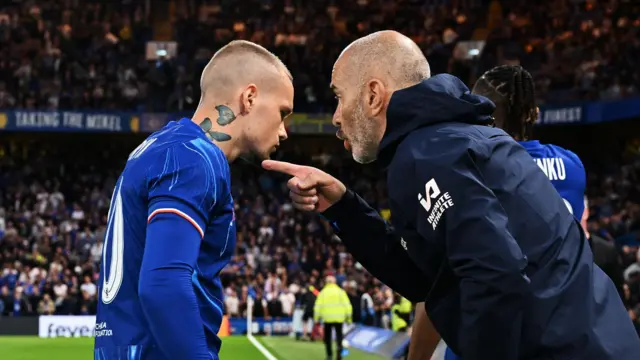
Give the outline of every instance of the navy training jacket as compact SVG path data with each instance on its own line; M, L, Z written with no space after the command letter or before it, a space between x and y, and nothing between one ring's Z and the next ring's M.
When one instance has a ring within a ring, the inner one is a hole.
M488 99L475 95L456 77L444 74L435 76L393 94L387 112L387 128L379 149L378 160L387 171L393 229L357 195L350 191L323 214L333 225L346 247L370 273L413 302L425 301L428 315L445 342L464 360L640 360L640 341L613 283L593 262L593 255L582 229L544 173L521 146L502 130L490 126L494 106Z

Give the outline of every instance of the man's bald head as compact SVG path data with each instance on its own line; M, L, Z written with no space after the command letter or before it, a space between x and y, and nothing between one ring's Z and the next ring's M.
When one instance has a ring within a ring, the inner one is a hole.
M292 75L279 58L260 45L245 40L235 40L218 50L202 72L200 84L202 96L201 101L210 97L220 101L226 101L228 96L232 96L235 89L251 84L263 89L276 85L282 82L283 77L292 80Z
M409 38L395 31L379 31L358 39L349 45L341 54L335 64L334 71L339 71L351 79L357 79L361 84L371 78L377 78L384 82L392 89L396 90L414 85L425 79L430 77L430 68L427 60L419 47Z

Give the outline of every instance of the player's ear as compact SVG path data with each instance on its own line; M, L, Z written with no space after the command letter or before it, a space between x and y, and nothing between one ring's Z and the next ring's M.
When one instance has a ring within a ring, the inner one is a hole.
M367 84L365 89L366 93L364 98L366 101L365 107L369 110L370 116L376 116L384 111L385 106L386 94L386 88L382 82L377 79L371 79Z
M249 84L241 94L240 105L240 113L246 115L254 108L255 104L258 94L258 90L256 84Z

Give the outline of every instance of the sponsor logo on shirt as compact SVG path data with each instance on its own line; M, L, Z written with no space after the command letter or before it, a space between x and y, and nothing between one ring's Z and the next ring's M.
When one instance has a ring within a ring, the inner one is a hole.
M427 211L428 215L427 220L434 230L436 229L439 222L446 210L454 205L453 199L448 192L442 192L435 180L432 177L425 185L425 196L418 192L418 200L422 207Z

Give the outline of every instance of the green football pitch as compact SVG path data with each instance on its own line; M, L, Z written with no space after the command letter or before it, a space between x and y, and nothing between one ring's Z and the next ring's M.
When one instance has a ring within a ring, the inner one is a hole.
M92 350L94 340L90 338L62 338L46 339L35 337L20 337L6 336L0 338L0 360L93 360ZM224 337L220 360L325 360L324 348L322 342L298 342L288 337L262 337L256 338L270 354L271 357L263 355L259 349L244 336ZM383 358L351 349L345 360L380 360Z

